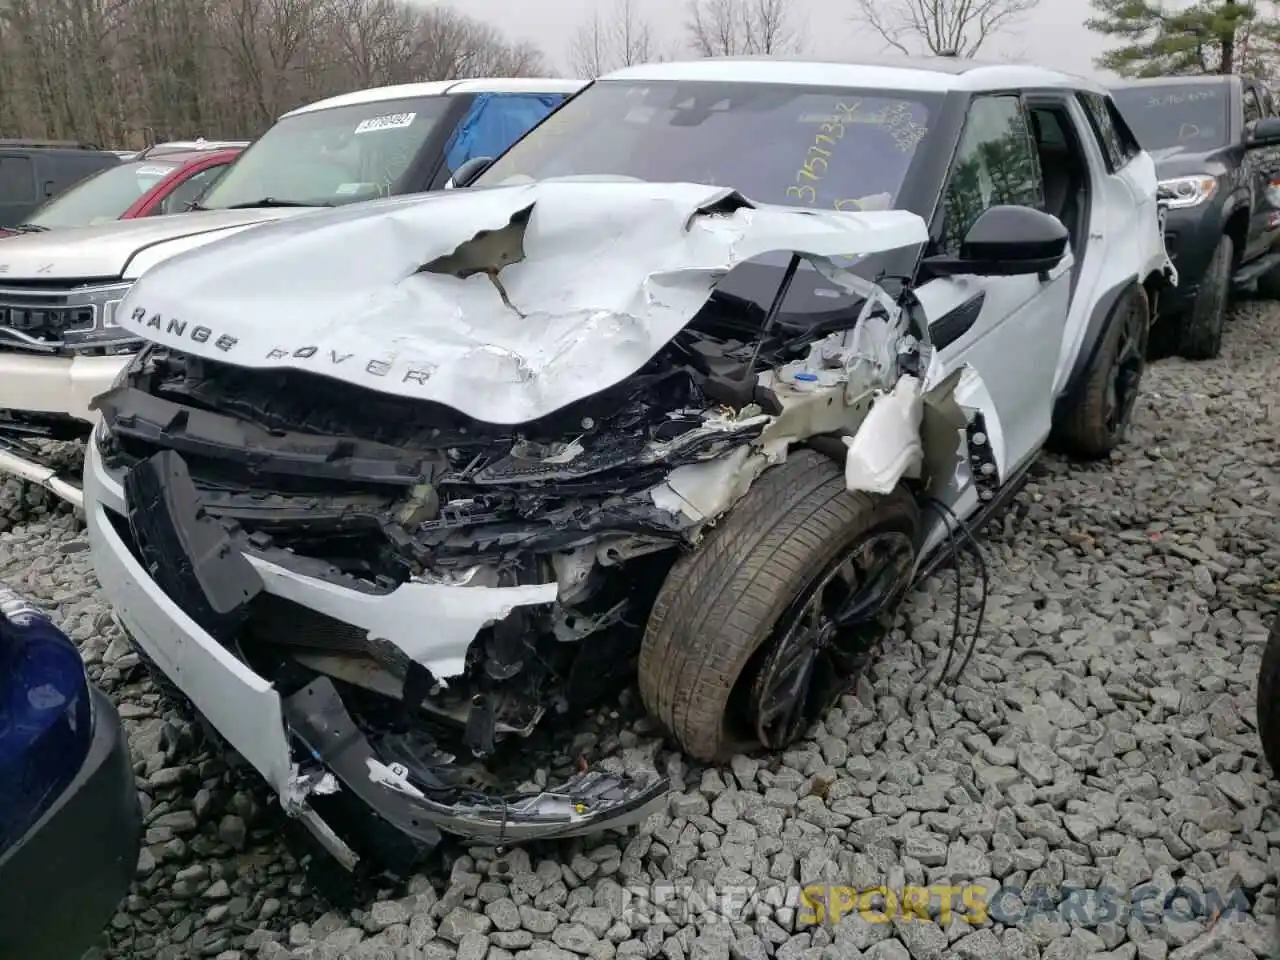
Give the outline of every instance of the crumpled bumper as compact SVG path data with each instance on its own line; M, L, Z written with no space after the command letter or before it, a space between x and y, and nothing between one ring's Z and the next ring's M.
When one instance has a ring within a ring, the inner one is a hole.
M127 521L124 489L107 471L93 442L86 456L85 510L96 573L121 622L141 648L181 690L227 742L266 778L289 813L299 818L335 857L352 869L364 855L358 839L343 837L317 812L333 799L334 787L350 809L350 801L377 815L380 828L390 827L410 847L426 850L438 843L442 833L496 845L565 837L633 826L665 806L668 784L662 777L586 772L559 786L533 794L492 796L474 791L434 793L415 786L395 763L384 763L353 720L331 680L320 678L286 698L202 627L160 587L139 558ZM151 529L167 528L169 542L191 542L188 529L193 518L174 515L174 510L152 509L147 521ZM194 564L189 556L172 558L166 567L201 568L202 576L225 581L207 555ZM430 593L424 593L419 619L448 615L447 611L431 609ZM253 557L252 568L270 582L269 564ZM243 573L244 558L238 552L230 562L241 564L231 580ZM188 581L183 589L200 590L200 583Z

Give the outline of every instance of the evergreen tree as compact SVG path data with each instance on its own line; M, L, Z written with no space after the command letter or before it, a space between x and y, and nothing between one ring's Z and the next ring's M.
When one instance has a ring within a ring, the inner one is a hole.
M1250 72L1264 71L1277 50L1277 22L1259 11L1257 0L1202 0L1184 9L1171 9L1159 0L1091 0L1098 15L1085 22L1089 29L1122 41L1122 45L1096 58L1097 66L1129 77Z

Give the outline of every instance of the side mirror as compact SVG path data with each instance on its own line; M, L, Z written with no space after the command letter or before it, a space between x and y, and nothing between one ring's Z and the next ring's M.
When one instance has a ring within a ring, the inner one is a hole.
M461 164L446 184L445 189L467 188L494 162L494 157L483 157L474 157Z
M1274 146L1280 144L1280 117L1265 117L1258 120L1247 138L1246 145L1251 148Z
M958 257L938 256L925 258L922 265L933 278L960 275L994 276L1016 276L1046 273L1056 267L1065 255L1069 238L1068 230L1057 218L1031 207L1008 205L990 207L977 218L962 241Z

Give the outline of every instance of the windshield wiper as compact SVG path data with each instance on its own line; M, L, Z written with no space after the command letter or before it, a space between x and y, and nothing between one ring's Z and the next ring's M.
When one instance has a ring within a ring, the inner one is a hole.
M45 232L50 229L45 226L32 223L23 223L12 228L15 232L22 233L32 233Z
M306 207L332 207L333 203L323 202L304 202L280 199L271 197L265 197L258 200L235 204L222 208L231 210L238 209L263 208Z

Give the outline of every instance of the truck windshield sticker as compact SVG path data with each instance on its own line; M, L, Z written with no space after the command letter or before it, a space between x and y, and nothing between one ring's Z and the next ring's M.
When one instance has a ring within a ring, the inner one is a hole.
M359 134L394 129L402 129L410 126L416 117L416 112L407 112L371 118L361 121L356 127L354 133Z

